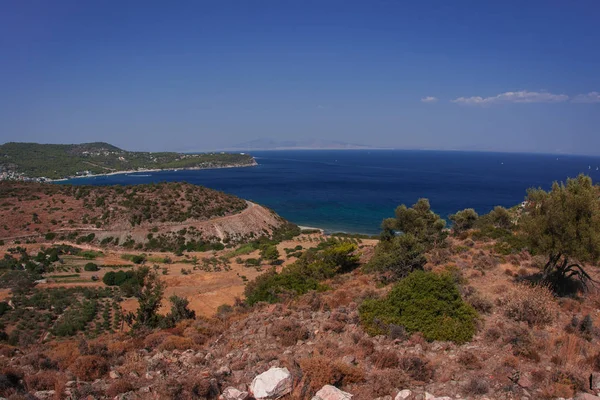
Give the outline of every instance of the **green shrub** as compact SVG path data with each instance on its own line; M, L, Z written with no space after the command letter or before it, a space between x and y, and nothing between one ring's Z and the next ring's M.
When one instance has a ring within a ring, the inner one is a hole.
M98 271L99 269L99 268L95 263L89 262L84 266L84 270L87 271Z
M56 233L48 232L47 234L46 232L45 239L48 240L54 240L56 236Z
M356 246L349 243L340 243L334 240L326 242L321 250L312 249L303 254L301 258L278 273L274 269L258 277L246 286L245 293L248 304L252 305L258 302L267 302L272 303L280 301L284 297L301 295L313 290L317 290L325 288L319 282L325 279L331 278L337 274L350 271L358 265L358 258L354 253Z
M126 254L124 254L120 257L124 260L130 261L134 263L135 264L141 264L145 262L146 260L146 256L142 254L143 255Z
M88 251L83 251L79 253L79 255L87 259L95 259L103 254L102 252L90 250L86 250Z
M137 285L138 281L135 271L109 271L104 275L103 279L103 283L109 286L121 286L128 282Z
M449 274L437 274L429 272L415 271L397 284L384 299L369 299L364 301L359 309L361 322L369 334L387 334L391 325L403 326L410 333L421 332L427 340L446 340L462 343L469 342L475 332L477 313L472 307L463 301L456 285Z
M388 280L396 280L405 277L412 272L416 270L422 270L427 260L424 254L425 247L411 234L401 234L403 235L393 237L387 240L381 240L375 248L375 254L365 267L366 272L376 272L380 274Z

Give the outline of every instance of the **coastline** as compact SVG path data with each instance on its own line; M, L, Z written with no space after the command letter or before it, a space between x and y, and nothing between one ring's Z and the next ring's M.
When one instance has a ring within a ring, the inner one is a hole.
M160 172L170 171L199 170L224 169L227 168L241 168L259 166L258 162L254 159L252 164L238 165L230 165L207 167L193 167L177 168L155 169L143 169L133 170L117 171L108 173L98 174L93 174L82 176L73 176L64 178L54 179L49 179L45 182L53 182L51 183L68 181L74 179L91 178L107 176L132 174L137 173Z

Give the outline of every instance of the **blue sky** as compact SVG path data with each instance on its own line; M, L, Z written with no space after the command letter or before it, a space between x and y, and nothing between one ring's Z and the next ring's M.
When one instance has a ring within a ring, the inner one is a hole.
M410 148L546 152L600 154L600 1L422 1L227 1L20 1L5 2L0 13L0 141L32 141L50 143L107 141L130 150L211 150L258 138L292 139L321 138L379 146Z

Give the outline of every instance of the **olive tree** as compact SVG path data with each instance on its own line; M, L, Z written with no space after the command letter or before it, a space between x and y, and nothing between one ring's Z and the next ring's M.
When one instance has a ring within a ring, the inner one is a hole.
M449 215L449 219L453 222L452 228L455 233L460 233L468 230L473 228L479 216L476 211L472 208L468 208L451 215Z
M443 244L447 236L445 228L445 221L438 215L431 210L429 200L422 198L417 201L413 206L409 208L405 205L398 206L395 211L395 218L389 218L384 220L382 224L383 231L381 235L381 240L388 240L398 234L409 234L413 236L428 250L439 245Z
M567 180L566 184L555 182L549 192L539 189L529 189L524 214L520 222L520 226L532 251L538 254L545 254L548 258L542 272L543 279L554 285L556 290L572 278L578 279L585 287L588 282L593 280L584 268L584 263L596 263L600 258L600 204L598 188L593 185L590 176L580 175L576 178Z

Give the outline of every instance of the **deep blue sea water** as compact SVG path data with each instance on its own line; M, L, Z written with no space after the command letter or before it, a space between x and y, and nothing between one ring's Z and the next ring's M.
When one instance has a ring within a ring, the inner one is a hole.
M224 191L268 206L287 219L299 225L323 228L327 231L340 231L373 234L378 233L382 219L393 216L394 209L400 204L410 205L422 197L429 198L433 210L444 217L464 208L473 208L480 213L486 213L496 205L509 207L523 201L528 187L549 188L553 181L577 176L581 172L588 174L596 181L600 179L600 157L553 155L461 152L374 150L355 151L287 151L253 152L259 164L255 167L188 171L169 171L74 179L66 182L73 184L111 185L116 184L136 184L166 181L184 181Z

